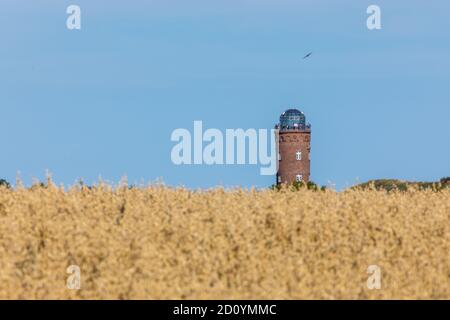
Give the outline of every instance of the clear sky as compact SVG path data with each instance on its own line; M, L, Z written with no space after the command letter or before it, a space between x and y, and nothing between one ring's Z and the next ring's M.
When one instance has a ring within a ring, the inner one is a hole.
M259 175L259 166L175 166L171 161L171 132L177 128L193 129L193 120L202 120L205 128L272 128L283 110L293 107L303 110L312 126L312 179L319 184L333 183L339 188L370 179L393 178L416 180L434 180L450 175L450 2L446 0L421 1L249 0L244 1L178 0L139 1L73 0L1 0L0 7L0 176L14 183L18 170L28 185L33 177L44 179L46 169L51 171L56 182L71 185L80 177L89 183L102 179L117 182L125 174L130 182L149 182L161 177L166 184L196 188L223 186L265 187L275 182L275 177ZM69 31L66 27L66 9L71 3L81 6L82 30ZM381 6L382 30L369 31L366 26L367 8L371 3ZM301 60L310 50L314 53L309 59Z

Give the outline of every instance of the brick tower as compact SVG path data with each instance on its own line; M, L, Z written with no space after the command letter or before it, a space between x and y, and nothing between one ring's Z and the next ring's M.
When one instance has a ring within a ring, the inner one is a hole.
M310 181L310 161L311 139L311 125L306 123L305 115L300 111L296 109L289 109L280 116L280 123L275 126L277 130L276 143L277 141L278 158L277 184L286 183L291 183L295 181L302 181L306 183Z

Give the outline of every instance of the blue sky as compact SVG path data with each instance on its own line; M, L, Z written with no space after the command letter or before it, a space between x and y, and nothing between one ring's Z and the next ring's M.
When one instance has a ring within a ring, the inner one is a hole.
M285 0L209 1L112 1L100 0L46 1L4 0L0 5L0 176L14 183L18 171L27 184L33 178L44 179L46 169L51 171L56 182L70 185L80 178L89 183L102 179L116 182L126 174L130 183L149 182L162 178L166 184L193 188L223 186L265 187L273 183L276 178L259 175L259 166L174 166L170 160L172 131L177 128L193 129L193 120L202 120L205 128L272 128L283 110L294 106L303 111L312 125L312 179L321 184L334 183L339 189L367 179L392 178L415 180L434 180L450 175L450 58L450 3L446 1L289 1ZM71 4L80 5L82 12L82 30L70 32L66 27L66 7ZM371 4L380 5L382 15L382 30L370 31L366 28L366 8ZM301 60L302 56L310 51L314 54L309 60Z

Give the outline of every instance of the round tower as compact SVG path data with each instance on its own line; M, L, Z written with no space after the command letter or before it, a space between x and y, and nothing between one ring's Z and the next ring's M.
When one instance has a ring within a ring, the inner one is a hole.
M280 116L280 122L275 127L277 130L278 161L277 184L286 183L291 183L297 181L306 183L310 181L310 162L311 140L311 125L306 123L306 118L303 112L296 109L289 109Z

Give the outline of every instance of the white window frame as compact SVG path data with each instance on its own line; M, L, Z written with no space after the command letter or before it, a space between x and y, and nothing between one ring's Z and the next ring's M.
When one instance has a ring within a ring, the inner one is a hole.
M303 180L303 176L301 174L297 174L299 175L296 175L296 182L302 182Z
M296 159L297 161L301 161L302 159L302 152L301 151L297 151L296 154Z

